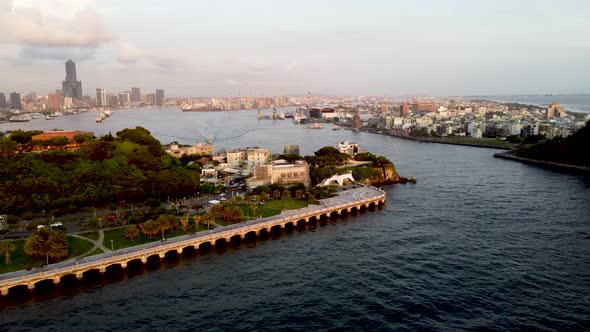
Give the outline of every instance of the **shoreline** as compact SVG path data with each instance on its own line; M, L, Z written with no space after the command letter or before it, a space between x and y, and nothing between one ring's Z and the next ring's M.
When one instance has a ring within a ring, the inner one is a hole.
M590 167L587 167L578 165L563 163L533 159L518 156L514 154L514 149L508 151L495 153L493 157L498 158L515 161L523 163L540 167L547 168L555 170L559 170L573 172L580 172L590 174Z
M494 149L509 150L513 149L512 147L500 146L496 146L485 144L481 144L470 142L458 142L440 141L435 138L415 137L411 136L395 135L382 130L370 129L365 128L359 130L368 133L394 137L418 142L431 143L437 143L441 144L454 145L476 147ZM353 130L350 128L346 128L346 130ZM378 132L381 131L381 133Z

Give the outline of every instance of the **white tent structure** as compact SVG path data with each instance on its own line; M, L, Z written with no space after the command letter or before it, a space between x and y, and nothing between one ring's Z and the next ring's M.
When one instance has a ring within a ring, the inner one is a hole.
M333 175L333 176L322 181L318 186L327 186L335 182L340 186L342 186L344 181L345 180L349 180L353 183L355 181L351 173L345 173L347 174Z

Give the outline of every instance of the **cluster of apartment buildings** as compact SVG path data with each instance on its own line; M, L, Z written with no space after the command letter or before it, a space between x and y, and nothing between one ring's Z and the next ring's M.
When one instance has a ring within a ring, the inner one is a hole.
M514 135L523 137L541 134L549 139L559 136L565 137L571 135L586 123L566 111L558 102L554 102L546 108L534 107L522 107L514 108L501 103L489 102L466 102L447 102L440 105L434 110L425 103L423 109L409 110L406 101L400 105L399 112L390 112L383 108L381 115L369 119L369 125L387 130L399 135L408 135L414 129L425 129L427 133L435 133L442 136L454 135L459 136L467 136L476 138L489 137L499 138Z

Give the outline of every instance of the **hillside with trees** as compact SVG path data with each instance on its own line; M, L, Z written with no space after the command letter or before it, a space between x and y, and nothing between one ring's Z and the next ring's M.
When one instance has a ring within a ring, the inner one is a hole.
M75 151L48 151L40 153L18 153L19 146L29 144L31 135L27 132L17 134L18 141L8 138L0 138L0 214L23 215L52 214L56 215L72 212L84 207L100 207L124 203L141 203L149 200L156 201L188 196L197 190L199 182L199 173L195 166L183 167L179 160L166 154L160 142L150 135L149 131L141 127L133 129L125 129L116 133L114 137L110 134L97 139L85 139L85 146Z
M518 156L526 158L585 166L590 166L590 121L588 121L585 126L572 135L565 138L561 137L556 137L552 139L526 147L520 149L515 152Z

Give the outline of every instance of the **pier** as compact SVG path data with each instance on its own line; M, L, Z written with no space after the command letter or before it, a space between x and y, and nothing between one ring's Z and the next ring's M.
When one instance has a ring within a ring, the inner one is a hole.
M268 234L274 229L284 229L336 216L358 212L383 205L386 201L386 193L381 189L369 186L361 186L357 188L340 191L338 196L321 200L319 205L311 205L303 209L283 211L280 215L263 218L188 235L179 236L166 241L149 243L89 257L85 259L76 261L66 261L31 270L23 270L0 275L0 293L7 296L12 288L25 286L30 290L34 290L38 282L51 281L58 286L64 276L74 276L79 280L83 279L85 274L91 271L97 271L104 274L109 266L120 266L124 270L131 261L138 261L146 265L150 257L165 258L167 253L172 252L182 254L185 249L190 248L198 250L200 246L208 245L213 246L231 242L234 239L244 239L250 235L257 236L264 232Z

